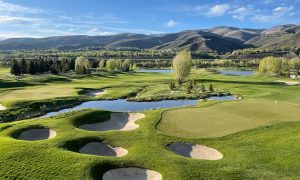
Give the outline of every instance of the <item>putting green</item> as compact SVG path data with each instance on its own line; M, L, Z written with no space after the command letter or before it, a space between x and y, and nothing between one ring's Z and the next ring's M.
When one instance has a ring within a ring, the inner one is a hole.
M300 105L278 102L276 106L274 101L242 100L244 101L239 101L225 102L205 107L179 109L167 111L163 114L162 119L157 128L168 135L192 138L197 138L218 137L262 126L279 122L300 121Z

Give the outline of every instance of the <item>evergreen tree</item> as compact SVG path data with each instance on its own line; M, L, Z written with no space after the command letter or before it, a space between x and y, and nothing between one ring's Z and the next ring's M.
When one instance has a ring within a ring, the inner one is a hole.
M174 81L171 81L170 84L170 90L174 90L176 88L175 85Z
M30 60L28 66L28 73L32 75L36 74L37 73L36 70L35 64L33 60Z
M52 64L50 68L50 71L51 73L56 75L60 73L60 67L58 63L56 62L57 63Z
M192 90L194 86L193 87L193 82L192 81L188 81L191 91Z
M192 81L192 86L195 87L197 86L197 83L195 78L193 78Z
M209 89L209 91L212 92L214 91L213 86L210 82Z
M205 88L204 84L201 84L200 89L201 92L205 92L206 91Z
M24 58L22 58L20 64L21 74L23 75L29 73L27 71L28 69L27 64Z
M21 75L21 71L20 66L18 61L14 59L12 62L11 68L10 72L16 76L20 76Z
M69 71L69 64L70 63L66 62L62 65L61 72L65 74L66 73Z

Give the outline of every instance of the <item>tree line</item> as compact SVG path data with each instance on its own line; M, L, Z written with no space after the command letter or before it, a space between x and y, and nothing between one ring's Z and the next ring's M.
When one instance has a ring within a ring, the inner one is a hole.
M25 58L25 57L29 59L34 58L41 56L55 58L65 57L68 58L74 58L82 56L90 58L122 58L127 59L125 58L146 59L171 59L175 56L177 52L170 50L159 50L145 49L123 50L108 50L104 49L98 50L88 50L84 49L74 50L63 51L55 49L48 50L18 50L4 51L0 51L0 60L8 60ZM196 51L192 51L191 54L193 58L210 59L216 59L220 57L216 53L210 52Z
M15 75L18 76L26 74L29 74L34 75L40 73L50 72L53 74L66 73L70 71L70 70L74 70L75 61L71 59L63 58L58 59L58 60L51 58L45 58L39 57L41 58L26 60L23 57L20 61L15 59L12 61L10 73Z
M118 71L119 72L135 71L138 69L136 64L130 60L111 59L105 60L89 59L83 56L80 56L75 59L73 58L50 58L40 57L35 59L31 59L27 60L23 58L19 60L14 59L11 64L11 68L10 73L18 76L22 75L29 74L33 75L42 73L63 74L73 71L77 74L89 74L93 69L97 69L103 71L114 72Z
M264 74L268 73L277 75L288 76L293 72L298 74L300 71L300 59L298 58L291 58L291 59L280 57L275 57L271 56L269 57L263 58L260 62L257 72L260 74Z

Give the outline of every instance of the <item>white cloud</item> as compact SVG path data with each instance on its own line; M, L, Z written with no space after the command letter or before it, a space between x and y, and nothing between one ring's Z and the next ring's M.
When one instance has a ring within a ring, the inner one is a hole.
M254 13L254 11L252 7L250 6L246 7L239 7L231 11L230 14L232 14L232 18L234 19L238 19L238 20L242 21L248 16Z
M166 24L167 27L170 28L177 26L179 23L180 22L175 21L171 19L172 20L169 20Z
M231 7L227 4L219 4L215 5L209 8L209 10L207 14L207 15L212 17L221 16L227 12L230 8Z
M293 6L287 7L286 7L281 6L277 7L272 10L273 14L278 16L282 16L292 11L293 10Z
M279 6L275 8L274 8L270 14L261 14L255 15L252 19L252 21L257 22L269 22L280 21L287 16L293 15L293 6L286 7L284 6Z
M34 18L24 17L12 16L4 15L0 15L0 24L17 24L32 23L39 22L37 21L42 21L42 19Z
M98 28L93 28L89 31L92 32L97 32L98 30Z
M8 39L13 37L14 38L30 37L39 38L39 36L34 36L30 34L13 33L4 33L6 34L0 33L0 40L3 40Z
M104 36L116 34L115 32L107 31L102 31L95 27L86 32L87 35L97 35Z
M16 4L11 3L3 1L4 0L0 0L0 12L3 13L3 12L10 13L17 13L15 12L21 13L25 13L36 14L42 12L42 10L37 8L32 8L23 6Z

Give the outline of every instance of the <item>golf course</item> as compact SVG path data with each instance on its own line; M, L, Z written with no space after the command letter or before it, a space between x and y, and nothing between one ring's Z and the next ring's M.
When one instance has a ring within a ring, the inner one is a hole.
M300 0L251 0L246 1L228 0L224 1L216 0L207 1L195 0L68 0L0 0L0 180L300 180Z
M299 167L300 115L299 110L300 88L297 84L291 85L280 81L299 81L281 77L254 75L238 76L219 74L207 69L192 69L188 79L196 79L196 83L206 85L213 84L215 91L227 91L235 97L229 100L200 100L194 105L189 105L167 108L156 108L135 112L114 112L103 109L81 109L46 117L39 117L48 112L70 107L89 101L105 101L127 97L141 99L158 96L162 99L174 98L166 96L170 82L174 77L173 73L139 72L110 73L104 72L93 73L86 75L27 75L20 77L9 76L9 69L2 69L0 77L0 103L5 109L1 110L2 117L0 127L0 177L7 179L101 179L120 178L134 174L139 174L140 178L167 179L296 179L300 176ZM18 113L27 113L28 118L12 119L6 121L4 117L14 117ZM41 104L45 104L48 109L42 112ZM38 108L40 113L33 113L34 108ZM75 100L79 101L74 104L66 105Z

